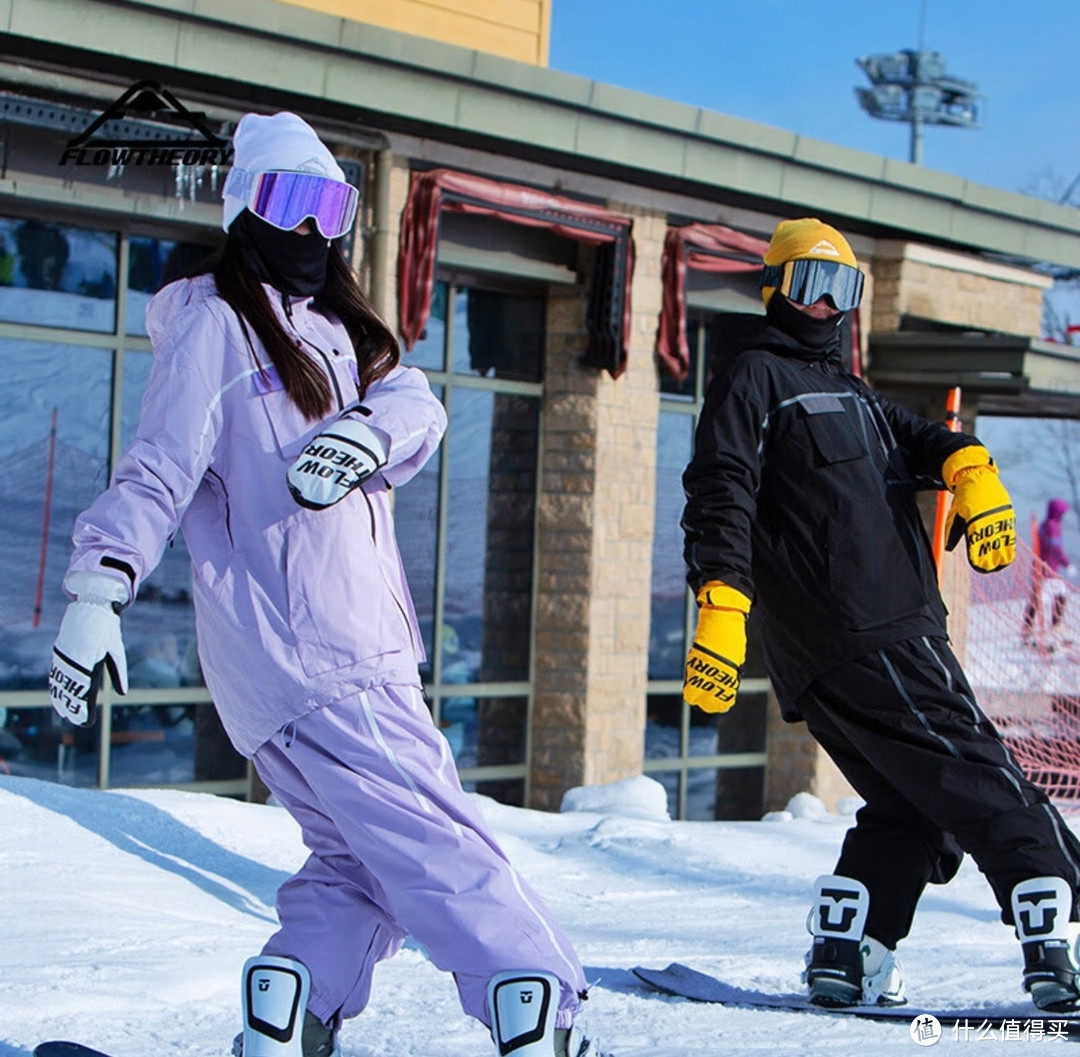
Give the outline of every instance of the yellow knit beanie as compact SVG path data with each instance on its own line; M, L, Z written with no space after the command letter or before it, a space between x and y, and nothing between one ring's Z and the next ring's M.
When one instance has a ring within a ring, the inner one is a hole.
M807 259L822 259L857 267L857 261L845 237L833 227L815 218L803 218L792 220L783 220L777 225L763 258L765 265L780 265L792 260ZM764 286L762 290L763 301L767 305L776 287Z

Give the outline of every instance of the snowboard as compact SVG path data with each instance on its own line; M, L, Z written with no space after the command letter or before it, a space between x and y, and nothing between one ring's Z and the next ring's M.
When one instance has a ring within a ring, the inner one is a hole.
M1021 1026L1039 1020L1046 1037L1066 1037L1073 1041L1080 1041L1080 1011L1070 1014L1053 1013L1037 1010L1030 1002L1007 1005L958 1008L934 1008L911 1004L884 1006L856 1006L835 1008L812 1005L806 994L780 994L740 988L679 963L672 963L665 969L633 968L634 975L654 989L675 996L700 1002L826 1015L844 1015L886 1021L899 1021L910 1025L918 1017L932 1014L940 1023L943 1030L952 1030L953 1024L966 1022L973 1033L988 1022L993 1029L1002 1030L1002 1021L1019 1021ZM43 1057L65 1057L58 1054Z
M33 1057L108 1057L110 1056L84 1045L70 1041L50 1040L38 1044L33 1051Z

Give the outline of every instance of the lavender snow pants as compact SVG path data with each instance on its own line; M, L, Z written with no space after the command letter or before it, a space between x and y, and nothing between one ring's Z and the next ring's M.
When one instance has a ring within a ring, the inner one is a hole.
M281 928L267 943L262 953L296 958L309 968L312 984L308 1008L326 1024L357 1015L367 1005L375 963L397 952L407 934L422 945L438 969L453 972L464 1011L490 1027L485 993L489 977L504 970L549 971L562 981L557 1027L570 1027L585 985L582 969L570 943L537 896L509 864L478 811L462 790L446 741L435 727L418 687L386 686L358 692L303 716L258 749L253 759L260 777L299 824L311 857L277 892L277 910Z

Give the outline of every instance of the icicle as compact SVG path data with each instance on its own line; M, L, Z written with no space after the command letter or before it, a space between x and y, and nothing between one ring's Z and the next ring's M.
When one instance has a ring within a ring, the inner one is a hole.
M182 212L184 208L185 172L185 167L181 161L175 167L175 196L178 202L179 208Z

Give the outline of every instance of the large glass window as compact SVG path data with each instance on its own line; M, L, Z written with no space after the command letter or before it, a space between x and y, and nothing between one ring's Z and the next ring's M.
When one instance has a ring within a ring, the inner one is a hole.
M425 369L448 410L448 430L438 457L397 493L395 516L398 536L429 659L422 671L437 722L446 736L465 785L508 803L524 804L528 723L531 707L531 636L545 299L540 294L439 281L434 292L432 315L423 339L405 361Z
M147 302L160 286L182 274L208 251L203 243L49 220L0 216L0 364L6 383L0 394L0 496L6 515L0 525L4 575L0 580L0 773L29 775L79 785L194 784L220 792L243 793L247 791L246 764L229 746L204 685L197 658L188 555L179 532L123 620L131 690L121 698L107 686L99 697L100 721L91 729L75 729L56 717L48 703L47 677L52 645L68 601L60 585L70 557L74 519L105 489L113 461L133 437L152 357L143 319ZM117 286L121 260L127 260L127 283Z
M60 224L34 217L22 218L0 217L0 320L100 332L112 332L115 327L117 300L117 260L119 236L116 232Z
M726 714L711 715L684 705L681 694L684 659L696 617L696 608L686 587L682 532L679 524L684 502L681 479L692 454L694 430L704 397L715 326L722 326L723 316L691 315L687 325L692 367L684 383L663 379L657 442L657 475L651 595L647 714L645 737L645 772L665 785L672 817L697 820L760 818L764 804L767 686L752 620L749 630L748 656L736 706Z

